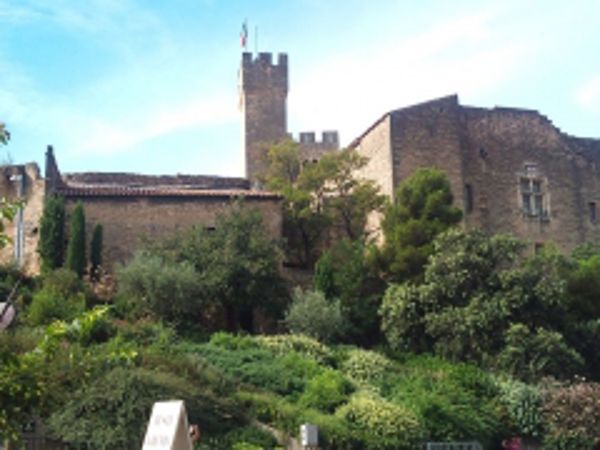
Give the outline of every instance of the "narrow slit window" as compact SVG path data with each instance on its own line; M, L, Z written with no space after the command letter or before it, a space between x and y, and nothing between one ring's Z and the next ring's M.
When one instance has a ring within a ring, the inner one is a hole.
M471 184L465 184L464 194L465 198L465 211L468 213L472 212L473 208L473 189Z
M590 223L595 224L597 223L597 215L596 202L590 202L588 206L589 206L589 217Z

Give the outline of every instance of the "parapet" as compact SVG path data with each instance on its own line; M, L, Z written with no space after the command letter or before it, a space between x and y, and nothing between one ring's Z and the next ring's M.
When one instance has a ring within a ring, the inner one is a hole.
M284 89L287 93L288 85L288 58L286 53L280 53L277 56L277 63L273 64L273 54L266 52L258 53L255 58L251 52L245 52L242 54L241 81L241 85L243 89L279 88Z
M312 131L310 132L300 132L298 141L300 144L307 145L321 146L329 148L339 149L339 136L337 131L323 131L321 136L321 140L319 142L316 138L316 133Z

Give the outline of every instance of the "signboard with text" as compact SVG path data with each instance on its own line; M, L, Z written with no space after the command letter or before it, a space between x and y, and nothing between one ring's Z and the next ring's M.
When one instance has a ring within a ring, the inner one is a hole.
M187 415L183 401L179 400L156 402L153 407L151 416L146 433L143 445L142 450L192 450L192 443L189 435L189 431Z

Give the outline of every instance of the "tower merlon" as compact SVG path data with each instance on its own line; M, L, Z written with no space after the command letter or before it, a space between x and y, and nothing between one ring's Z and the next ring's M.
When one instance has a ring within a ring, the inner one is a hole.
M274 87L283 88L287 93L288 85L288 58L286 53L280 53L277 56L277 64L273 64L273 54L268 52L263 52L259 53L255 56L249 52L243 52L242 57L241 83L242 89L269 89Z
M316 133L313 131L299 132L298 143L305 145L310 145L325 146L329 148L339 148L339 136L338 131L332 130L328 130L322 132L320 141L316 139Z

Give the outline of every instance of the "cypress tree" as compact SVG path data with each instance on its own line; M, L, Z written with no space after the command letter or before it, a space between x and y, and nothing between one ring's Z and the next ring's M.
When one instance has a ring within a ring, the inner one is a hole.
M103 226L100 224L96 224L93 230L91 244L90 255L91 273L91 277L94 281L98 279L98 269L102 263L103 237Z
M41 258L41 268L43 273L46 273L62 266L64 253L64 232L65 210L65 203L63 197L56 197L52 196L47 199L44 206L43 213L40 224L40 237L38 247L38 252Z
M76 273L81 278L85 272L86 264L85 237L85 218L83 205L79 201L73 210L70 221L69 236L67 251L66 267Z

